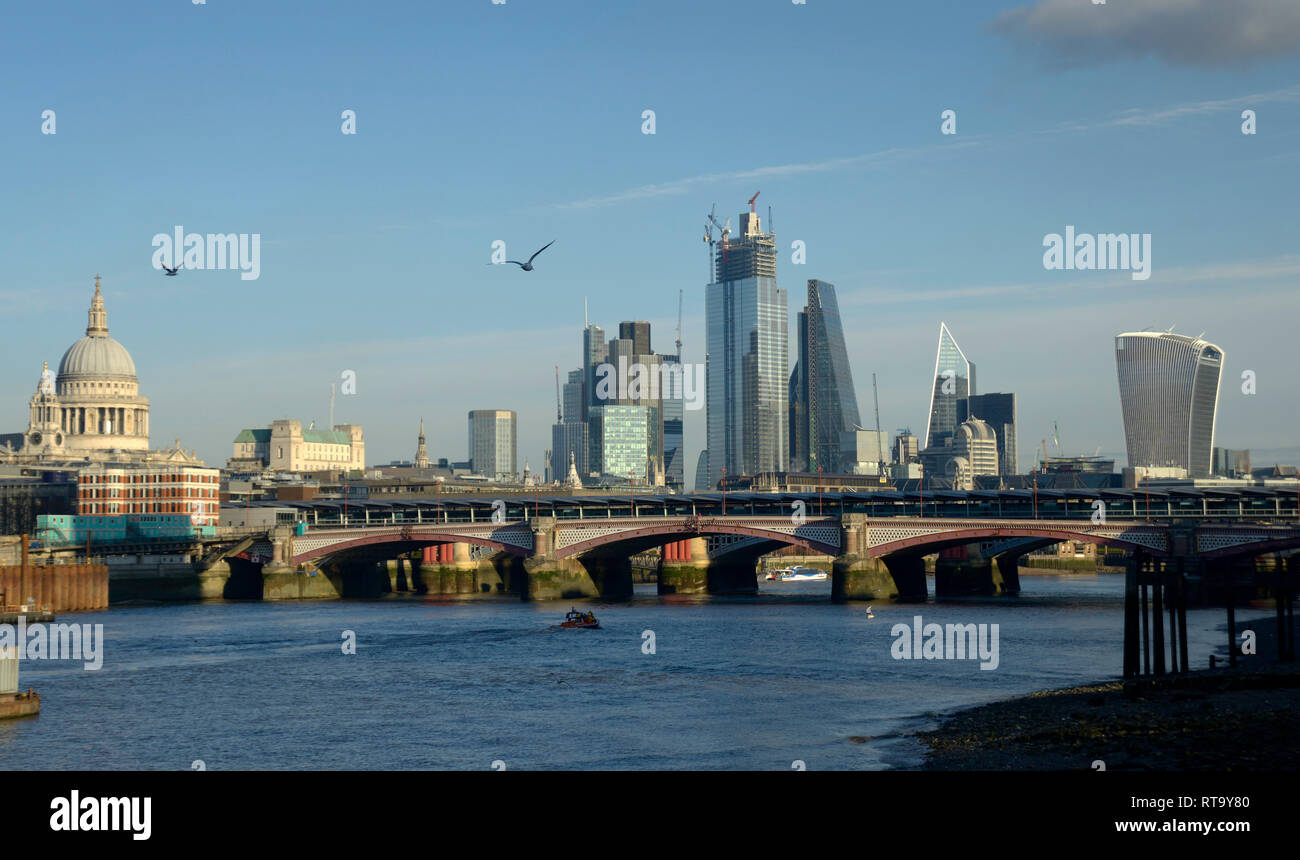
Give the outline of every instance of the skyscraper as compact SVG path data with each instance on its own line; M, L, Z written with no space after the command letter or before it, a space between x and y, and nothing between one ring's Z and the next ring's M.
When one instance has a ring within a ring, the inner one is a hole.
M775 235L762 232L761 223L751 204L751 211L740 215L740 237L719 242L715 249L714 282L706 286L707 372L706 410L708 461L708 486L716 486L725 469L728 475L753 474L764 471L786 471L789 453L788 328L786 292L777 287Z
M1204 477L1211 473L1218 390L1224 355L1220 348L1201 339L1171 333L1131 332L1116 336L1115 344L1118 378L1129 467L1170 466L1186 468L1190 477Z
M975 374L975 364L968 360L943 322L941 322L930 407L924 448L940 447L946 444L958 426L957 402L976 393Z
M562 408L552 429L552 443L549 464L552 480L562 480L567 478L571 462L579 475L584 476L589 473L588 464L589 449L588 436L588 424L583 406L584 370L580 367L568 373L568 381L563 385Z
M798 352L790 383L791 443L791 469L812 471L820 467L826 472L841 473L850 471L857 462L856 430L861 424L834 286L824 281L808 280L807 285L807 307L797 315Z
M471 410L468 415L468 427L469 455L472 471L496 480L513 480L517 473L517 445L516 412L507 410Z
M975 394L958 402L957 419L959 423L971 417L981 419L991 427L997 438L999 474L1006 476L1018 475L1017 419L1016 395L1012 393L990 393L981 395Z
M684 447L684 382L682 374L670 373L664 375L665 387L661 392L663 429L663 454L666 485L677 490L684 489L685 452ZM681 355L666 355L661 358L666 365L680 366Z

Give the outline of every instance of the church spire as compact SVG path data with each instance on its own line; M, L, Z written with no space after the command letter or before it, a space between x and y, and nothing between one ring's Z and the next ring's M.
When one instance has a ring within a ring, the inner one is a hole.
M106 312L100 286L101 275L96 274L95 279L95 291L88 314L88 326L86 330L87 336L103 335L107 336L108 332Z
M418 445L415 460L416 467L423 469L428 468L429 462L426 446L426 442L423 421L421 418L420 423L420 430L418 440Z

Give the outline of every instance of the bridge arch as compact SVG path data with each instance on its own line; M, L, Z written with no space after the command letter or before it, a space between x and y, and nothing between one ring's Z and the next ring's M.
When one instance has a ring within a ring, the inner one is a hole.
M403 545L405 549L395 549L397 554L429 546L450 543L464 543L487 547L509 555L524 557L530 554L528 549L492 539L479 536L439 531L432 529L411 528L406 530L361 536L332 543L326 546L294 553L289 562L296 564L312 561L320 562L367 547L391 549L383 545L394 544Z
M883 557L910 551L925 555L953 547L1001 538L1027 538L1040 539L1046 544L1066 541L1080 541L1099 545L1112 545L1161 557L1169 556L1168 549L1160 549L1118 536L1100 535L1085 531L1077 531L1066 528L1018 527L1013 526L988 526L942 531L908 537L869 547L865 553L870 557Z
M593 536L557 549L556 557L563 558L614 553L630 555L669 543L701 537L732 535L761 538L776 546L797 545L821 554L836 555L840 552L839 546L828 542L817 535L817 526L830 527L831 523L809 523L804 534L786 532L750 524L708 523L686 528L682 523L670 522L627 529ZM838 533L838 523L833 526Z

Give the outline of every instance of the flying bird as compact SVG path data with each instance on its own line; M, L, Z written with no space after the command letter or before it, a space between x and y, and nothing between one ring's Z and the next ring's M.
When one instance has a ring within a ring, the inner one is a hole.
M512 260L506 260L505 262L519 265L523 271L532 271L534 268L532 264L533 260L541 253L553 244L555 240L552 240L532 255L525 264Z
M174 267L168 267L164 264L162 264L162 268L166 271L166 276L173 276L177 275L178 271L181 267L179 263Z

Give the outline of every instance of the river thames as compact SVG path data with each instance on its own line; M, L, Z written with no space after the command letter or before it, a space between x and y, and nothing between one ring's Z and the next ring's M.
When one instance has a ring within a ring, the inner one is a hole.
M44 707L38 717L0 722L0 769L189 770L326 769L560 769L792 769L880 769L916 766L923 751L909 733L934 725L942 712L1039 690L1117 677L1121 670L1123 575L1023 575L1021 597L890 605L830 604L828 583L766 583L754 597L658 597L654 585L641 585L628 603L573 603L598 614L603 630L557 630L569 603L524 603L512 598L259 603L241 602L129 607L63 616L58 621L104 624L103 668L85 672L80 662L23 661L20 682L41 692ZM998 668L982 671L978 660L897 660L891 654L893 624L911 624L917 614L930 624L998 624ZM1193 668L1205 667L1209 653L1224 654L1223 610L1194 608L1187 614ZM1238 610L1240 630L1268 610ZM356 654L343 654L344 630L356 633Z

